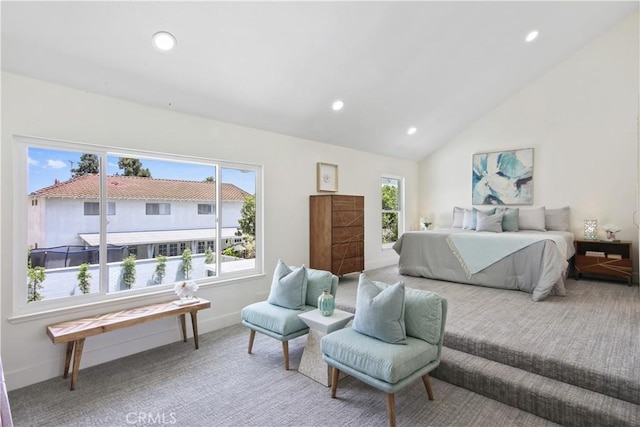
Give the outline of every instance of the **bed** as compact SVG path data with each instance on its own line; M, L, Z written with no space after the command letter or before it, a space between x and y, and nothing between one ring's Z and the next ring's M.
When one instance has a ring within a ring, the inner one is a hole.
M565 295L564 279L567 273L568 261L575 253L572 232L559 230L545 231L523 230L516 232L495 232L479 231L460 228L447 228L430 231L419 231L403 233L393 247L399 256L398 266L400 274L489 287L518 290L531 293L533 301L541 301L549 295Z

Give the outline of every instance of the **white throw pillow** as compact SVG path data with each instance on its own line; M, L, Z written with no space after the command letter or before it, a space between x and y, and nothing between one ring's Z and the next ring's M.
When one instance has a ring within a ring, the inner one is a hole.
M463 227L464 209L459 207L454 207L453 210L453 217L452 228L461 228Z
M545 209L545 227L547 230L566 231L570 231L569 219L570 215L570 210L568 206L556 209Z
M502 226L502 221L504 214L503 212L492 214L487 214L478 210L477 217L477 222L476 231L501 232L503 231Z
M545 224L545 207L541 207L537 208L527 208L529 209L521 208L519 210L518 225L520 230L546 231Z

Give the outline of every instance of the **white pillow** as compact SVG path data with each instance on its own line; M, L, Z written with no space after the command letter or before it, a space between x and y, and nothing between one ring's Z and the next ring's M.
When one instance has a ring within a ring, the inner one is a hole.
M518 224L519 230L525 230L546 231L545 224L545 207L540 207L538 208L520 208L519 211Z
M454 207L453 210L453 219L452 228L463 228L464 209L459 207Z
M489 214L479 211L477 213L477 222L476 231L501 232L503 231L502 226L502 221L504 214L503 212L493 214Z
M472 230L475 230L476 224L476 212L472 209L465 209L464 212L462 229Z
M570 210L568 206L556 209L545 209L545 226L547 230L566 231L570 231L569 218L570 214Z

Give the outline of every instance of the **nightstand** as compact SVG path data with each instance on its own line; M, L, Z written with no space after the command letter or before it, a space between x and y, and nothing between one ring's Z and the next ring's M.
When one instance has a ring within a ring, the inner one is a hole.
M582 274L593 274L614 277L626 280L630 287L633 273L631 254L631 241L582 240L575 240L575 267L576 277L580 278Z

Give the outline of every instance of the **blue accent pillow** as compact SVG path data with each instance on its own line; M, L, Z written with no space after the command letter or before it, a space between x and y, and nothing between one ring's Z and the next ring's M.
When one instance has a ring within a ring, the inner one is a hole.
M502 211L504 214L502 221L502 227L503 231L508 232L515 232L519 231L519 208L500 208L496 211Z
M281 260L279 259L274 273L270 293L268 299L268 303L286 308L297 310L301 310L305 309L307 285L307 270L305 266L291 269Z
M332 287L334 275L330 272L321 270L311 269L307 269L307 282L306 305L317 307L318 297L325 291L330 292L332 291ZM333 294L335 298L335 292Z
M382 289L377 286L362 273L359 278L356 301L356 310L352 328L358 332L392 344L406 344L405 309L405 284L401 281Z

